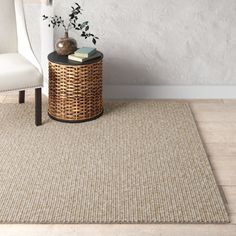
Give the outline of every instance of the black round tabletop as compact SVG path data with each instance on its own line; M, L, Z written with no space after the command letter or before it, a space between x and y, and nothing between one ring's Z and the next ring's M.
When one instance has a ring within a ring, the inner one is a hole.
M73 61L68 59L68 56L62 56L58 54L57 53L56 51L51 53L48 56L48 60L53 63L64 65L86 65L95 63L103 59L103 55L100 51L96 51L101 55L98 58L89 60L81 63L82 62Z

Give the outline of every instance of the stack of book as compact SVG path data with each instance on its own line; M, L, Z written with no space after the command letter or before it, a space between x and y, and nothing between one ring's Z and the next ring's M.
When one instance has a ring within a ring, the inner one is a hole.
M101 55L97 52L96 48L93 48L83 47L79 49L73 54L68 56L68 59L73 61L80 62L84 62L94 59L98 58Z

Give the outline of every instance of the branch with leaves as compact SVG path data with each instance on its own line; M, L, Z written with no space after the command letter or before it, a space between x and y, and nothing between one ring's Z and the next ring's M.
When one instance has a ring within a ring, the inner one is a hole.
M48 26L51 27L55 28L56 27L63 27L66 33L67 32L68 34L69 30L74 29L78 31L81 31L81 37L84 37L85 39L89 38L93 38L92 39L93 44L97 44L96 43L99 38L93 34L89 32L90 26L89 27L89 22L87 21L80 23L79 22L79 15L82 15L82 11L83 11L81 7L78 3L76 3L70 8L72 9L69 15L68 22L66 23L64 19L60 16L55 15L53 16L49 16L43 15L43 20L45 20L49 21L49 22Z

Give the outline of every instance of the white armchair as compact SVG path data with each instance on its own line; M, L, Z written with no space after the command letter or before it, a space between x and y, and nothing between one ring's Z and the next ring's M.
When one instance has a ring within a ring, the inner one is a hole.
M25 99L25 89L35 88L35 123L37 127L42 124L42 100L41 89L43 85L43 77L41 68L33 52L30 44L26 27L22 0L1 0L0 29L0 93L10 91L19 91L19 103L24 103Z

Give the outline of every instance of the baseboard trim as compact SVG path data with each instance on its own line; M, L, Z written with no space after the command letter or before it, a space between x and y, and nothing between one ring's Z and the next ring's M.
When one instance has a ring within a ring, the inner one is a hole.
M236 86L105 86L104 93L106 98L121 99L179 99L231 99L236 98Z
M124 85L120 86L110 85L104 85L104 98L109 99L236 99L236 86L177 86L140 86ZM46 83L43 89L43 94L48 95L48 86Z

